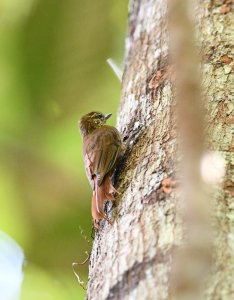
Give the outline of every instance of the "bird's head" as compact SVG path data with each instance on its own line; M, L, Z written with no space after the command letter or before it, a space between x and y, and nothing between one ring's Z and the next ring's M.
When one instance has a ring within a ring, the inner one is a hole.
M79 122L79 125L82 135L86 135L90 133L94 130L104 125L105 125L107 119L111 117L112 114L103 114L99 112L90 112L82 117Z

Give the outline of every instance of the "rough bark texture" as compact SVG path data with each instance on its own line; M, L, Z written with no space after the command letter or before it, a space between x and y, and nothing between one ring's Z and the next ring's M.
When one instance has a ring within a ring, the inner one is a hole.
M126 161L118 178L117 185L119 192L117 207L110 213L114 221L112 225L105 223L95 237L90 261L87 299L92 300L123 299L148 299L157 300L168 299L169 281L173 248L181 243L183 232L181 220L176 211L176 205L182 200L176 190L177 152L176 122L171 80L171 66L168 59L167 0L132 0L129 7L129 25L126 46L125 68L123 80L121 103L117 126L131 149L127 154ZM233 159L234 141L233 135L234 131L234 89L234 17L232 0L206 0L198 1L195 11L198 41L201 47L204 59L203 70L203 86L206 96L206 107L209 124L208 135L208 148L220 152L226 161L226 173L222 183L214 188L213 198L215 202L215 216L218 227L214 249L215 265L206 293L206 299L233 299L234 262L233 213L234 180L233 175L234 163Z

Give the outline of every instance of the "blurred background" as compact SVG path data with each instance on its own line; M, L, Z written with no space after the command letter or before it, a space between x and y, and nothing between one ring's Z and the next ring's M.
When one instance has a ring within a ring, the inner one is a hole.
M113 116L109 123L114 125L120 94L120 82L105 61L110 57L120 64L123 58L124 48L124 40L127 24L127 0L20 0L0 0L0 7L0 218L0 229L10 235L24 250L26 259L21 300L83 299L85 294L78 284L71 267L72 263L82 261L85 257L85 250L89 251L90 247L80 234L79 225L83 228L86 235L90 238L91 230L91 216L90 211L91 189L85 175L82 158L81 138L77 125L78 119L87 112L97 110L106 113L112 112ZM87 265L78 272L82 278L87 279Z

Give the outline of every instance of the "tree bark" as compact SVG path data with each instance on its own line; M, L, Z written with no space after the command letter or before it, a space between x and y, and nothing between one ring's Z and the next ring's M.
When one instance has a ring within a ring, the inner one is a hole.
M87 297L89 300L132 299L149 299L156 300L169 299L170 274L174 248L181 245L183 234L183 224L176 208L183 200L178 191L177 182L177 150L178 146L175 104L172 89L172 67L168 58L169 46L167 19L167 0L131 0L129 7L129 23L126 46L125 66L122 87L122 94L117 126L129 147L125 156L126 160L117 179L117 188L119 192L116 206L109 214L114 224L104 223L95 237L90 261ZM205 106L208 121L207 142L209 150L218 152L225 160L226 172L221 183L212 188L215 205L214 214L218 229L215 236L213 252L215 261L210 279L205 292L205 299L230 299L234 297L233 291L234 265L233 211L234 181L233 166L234 134L234 92L233 88L234 78L234 22L233 3L229 0L198 0L194 12L196 20L196 36L203 55L203 78L202 87L206 96Z

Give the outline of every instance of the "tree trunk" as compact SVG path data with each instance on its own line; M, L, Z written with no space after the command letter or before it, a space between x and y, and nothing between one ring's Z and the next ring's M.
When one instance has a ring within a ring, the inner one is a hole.
M167 0L132 0L129 7L129 26L126 41L126 53L122 89L122 96L117 126L130 149L126 154L126 161L117 179L117 188L119 192L116 206L110 213L113 225L105 223L95 237L90 261L87 297L90 300L125 299L144 300L142 299L157 300L168 299L173 249L181 244L183 233L183 225L175 207L184 200L177 191L177 137L175 107L171 79L172 67L168 58L169 44L167 24ZM234 262L233 213L234 180L233 175L234 126L233 106L234 94L233 88L234 78L234 17L232 0L201 0L196 2L196 34L203 53L203 89L206 96L206 106L208 122L208 149L219 152L225 161L226 170L222 183L215 185L213 196L215 203L215 219L218 224L213 251L215 262L205 294L205 299L233 299L233 266Z

